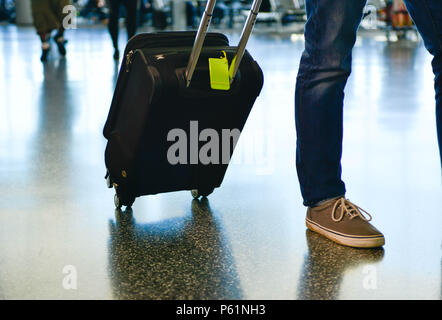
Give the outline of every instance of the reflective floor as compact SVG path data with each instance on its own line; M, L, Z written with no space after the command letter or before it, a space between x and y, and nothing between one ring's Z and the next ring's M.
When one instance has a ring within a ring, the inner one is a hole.
M353 73L346 88L345 129L343 172L349 198L374 216L374 224L387 236L384 250L359 250L340 246L306 230L304 222L305 215L294 166L295 140L293 105L295 78L303 44L302 36L255 34L248 49L261 65L265 75L265 85L247 123L222 186L205 201L193 201L188 191L138 198L131 212L114 212L113 191L105 187L103 157L105 141L101 133L108 111L119 66L113 61L111 44L106 29L99 28L69 31L68 57L60 59L55 49L46 65L39 62L40 44L32 28L0 27L0 230L0 298L9 299L368 299L441 299L442 187L435 128L433 76L430 65L431 58L419 41L386 42L382 34L361 34L354 50ZM239 35L233 34L230 39L235 42Z

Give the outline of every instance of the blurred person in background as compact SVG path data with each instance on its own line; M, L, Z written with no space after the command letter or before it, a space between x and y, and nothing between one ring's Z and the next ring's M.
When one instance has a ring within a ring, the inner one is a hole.
M63 20L66 14L63 13L63 8L71 3L69 0L31 0L31 4L33 20L34 25L41 40L42 54L40 59L43 62L47 61L51 46L49 41L53 30L57 30L57 34L53 38L61 55L65 57L66 53L65 45L67 41L64 38L64 33Z
M105 5L103 0L88 0L85 6L81 9L80 14L80 16L87 18L91 18L94 22L97 19L104 24L108 23L107 19L107 15L104 11L104 9Z
M0 0L0 21L4 21L2 20L8 21L12 21L14 17L15 14L13 4L11 1L4 0Z
M138 0L107 0L109 7L109 18L108 29L111 36L112 41L114 49L114 59L118 60L120 55L119 52L118 42L119 30L119 23L120 9L121 5L124 5L126 12L126 20L125 20L127 32L128 39L135 35L137 26L137 8ZM100 2L103 1L104 0L99 0Z
M144 25L148 20L147 15L152 12L152 7L151 0L141 0L140 3L139 9L138 24L140 26Z

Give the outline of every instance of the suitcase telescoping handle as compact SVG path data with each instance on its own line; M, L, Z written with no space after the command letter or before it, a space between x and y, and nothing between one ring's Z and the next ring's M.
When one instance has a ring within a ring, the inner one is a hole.
M188 64L185 72L186 86L189 86L199 58L206 34L210 24L213 12L217 0L209 0L204 11L198 30L190 56ZM232 82L236 75L241 61L243 57L249 37L253 29L262 0L254 0L242 32L235 57L233 60L231 68L231 77L230 81Z

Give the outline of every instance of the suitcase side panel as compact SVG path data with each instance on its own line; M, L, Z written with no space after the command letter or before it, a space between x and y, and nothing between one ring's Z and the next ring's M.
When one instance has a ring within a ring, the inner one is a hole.
M219 134L219 150L222 150L222 129L237 129L242 130L252 107L262 87L263 81L262 71L253 59L247 54L241 66L239 79L233 86L232 91L226 92L207 90L208 67L203 54L195 76L195 87L188 89L183 89L184 81L177 76L176 70L184 66L187 61L185 54L175 54L153 63L162 76L163 89L168 93L163 95L152 108L143 138L143 145L137 158L137 180L135 189L137 195L152 194L171 191L186 190L204 187L211 188L220 186L226 172L228 163L214 164L206 165L200 164L190 164L190 140L187 144L187 152L188 160L187 164L171 165L167 158L168 150L174 142L167 141L166 137L171 130L182 129L190 139L190 121L198 121L199 132L205 129L214 129ZM198 151L206 142L198 141ZM200 78L202 87L198 89L198 78ZM234 153L231 147L230 156ZM233 50L229 58L233 58Z
M114 127L108 138L108 143L105 153L105 162L113 181L120 185L124 183L128 184L128 178L131 178L133 173L139 146L145 130L146 124L153 101L161 95L161 81L158 73L155 68L147 66L146 62L141 56L135 55L126 87L120 97L120 116L115 119Z

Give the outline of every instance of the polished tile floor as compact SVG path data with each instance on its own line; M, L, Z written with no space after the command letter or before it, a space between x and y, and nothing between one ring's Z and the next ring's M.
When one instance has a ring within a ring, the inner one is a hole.
M39 41L31 28L0 27L0 243L0 298L13 299L360 299L441 299L442 188L435 129L433 77L430 65L431 58L419 41L386 42L382 34L361 34L354 50L353 73L346 88L345 127L343 174L348 190L348 197L374 215L374 223L387 236L384 250L360 250L339 246L306 230L304 223L305 209L302 205L294 164L295 140L293 105L295 78L303 43L302 36L256 33L248 47L265 71L265 85L246 126L222 186L204 202L192 201L189 191L137 198L132 212L114 212L113 191L105 187L103 151L106 144L101 132L108 111L119 66L113 62L111 45L105 28L69 30L68 56L61 60L55 50L46 65L39 62ZM238 40L238 34L231 34L232 42Z

